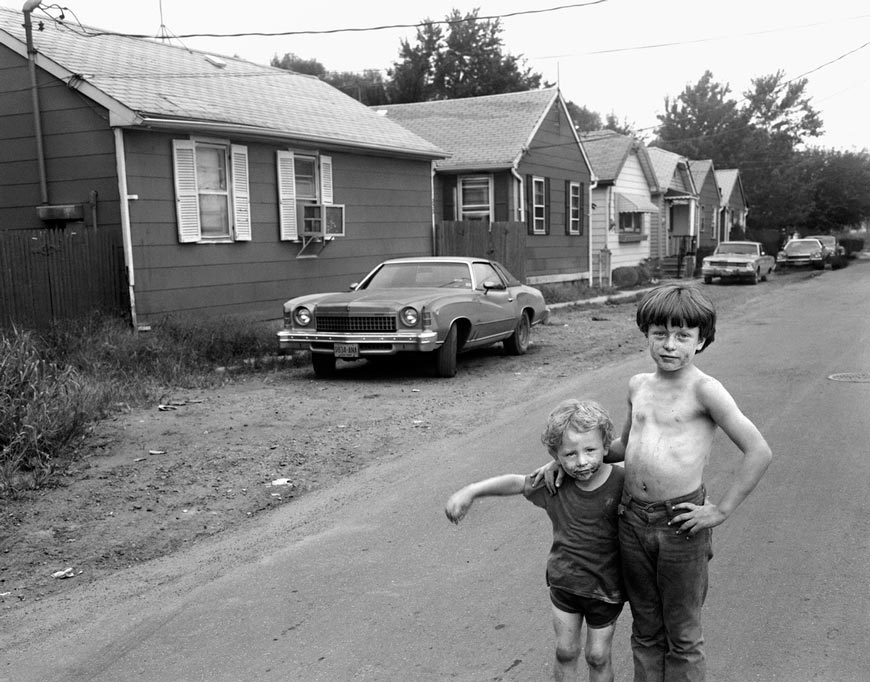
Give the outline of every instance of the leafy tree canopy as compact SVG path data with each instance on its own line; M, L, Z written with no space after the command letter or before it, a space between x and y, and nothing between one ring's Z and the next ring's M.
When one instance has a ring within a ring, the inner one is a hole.
M505 53L501 36L503 29L499 20L480 20L477 9L465 15L455 9L446 17L447 29L427 18L417 32L415 45L407 40L401 40L399 59L388 72L388 92L392 103L403 103L472 97L530 90L541 87L542 76L531 71L520 57Z

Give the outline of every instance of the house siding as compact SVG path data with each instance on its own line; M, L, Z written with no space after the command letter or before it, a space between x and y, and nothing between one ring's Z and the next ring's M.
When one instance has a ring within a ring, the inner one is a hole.
M244 314L260 319L279 318L284 300L302 294L345 289L385 258L432 253L431 174L429 162L330 152L333 160L334 203L345 205L346 236L332 240L313 258L297 258L302 244L279 241L276 150L288 148L262 144L247 144L252 237L250 242L182 244L178 241L173 185L172 138L178 136L140 131L125 131L128 192L139 197L130 203L138 320L143 324L165 314ZM383 197L391 197L388 206Z
M97 192L98 208L97 216L100 228L120 230L113 136L107 126L108 114L105 109L85 99L43 70L36 69L40 95L41 122L49 204L89 204L91 192ZM33 229L45 227L34 209L42 203L35 138L30 78L26 61L6 47L0 46L0 112L4 113L0 127L0 218L0 229Z
M582 235L566 235L565 181L582 183L584 210L588 216L588 190L590 182L590 172L575 137L570 121L566 119L557 102L547 114L529 147L529 151L519 164L518 171L521 177L536 176L549 178L548 212L549 216L548 235L528 235L526 250L526 275L529 280L555 275L575 274L586 279L589 273L589 227L585 224ZM527 215L530 208L526 205Z
M699 195L699 206L697 218L698 247L702 249L711 249L718 243L717 234L718 217L720 205L719 192L714 174L711 170L705 175L703 183L698 189Z

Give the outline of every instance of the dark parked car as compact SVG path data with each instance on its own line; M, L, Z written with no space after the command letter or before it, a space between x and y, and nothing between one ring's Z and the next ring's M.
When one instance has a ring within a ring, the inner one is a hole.
M777 266L781 267L809 265L815 269L825 269L826 249L818 239L801 238L789 240L777 256Z
M839 269L848 265L848 257L845 248L840 244L835 236L831 235L808 235L807 238L819 240L825 248L825 264L830 264L832 269Z
M547 321L549 311L539 290L522 284L498 262L475 258L445 257L419 257L388 260L380 264L348 292L312 294L291 299L283 305L284 329L277 333L281 350L310 350L314 371L320 377L334 375L337 359L352 360L397 354L401 351L415 351L433 360L437 376L450 377L456 374L458 352L502 342L507 354L524 354L529 347L531 326Z

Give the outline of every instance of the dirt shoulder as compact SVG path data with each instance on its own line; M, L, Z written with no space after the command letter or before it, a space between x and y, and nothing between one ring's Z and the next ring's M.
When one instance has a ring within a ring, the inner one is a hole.
M397 457L420 443L457 434L559 378L645 352L645 342L634 324L635 303L556 308L546 326L534 328L529 353L518 357L503 355L501 346L461 355L455 379L439 379L416 361L389 361L340 365L335 380L316 380L309 366L288 368L256 376L229 377L221 388L200 392L177 391L168 404L130 411L96 425L73 465L55 486L3 504L0 525L0 612L10 612L26 602L61 593L70 585L100 580L121 569L170 554L202 539L253 522L262 514L380 459ZM704 288L725 315L773 287L786 286L808 276L797 272L758 286L715 285ZM61 571L72 577L52 577Z

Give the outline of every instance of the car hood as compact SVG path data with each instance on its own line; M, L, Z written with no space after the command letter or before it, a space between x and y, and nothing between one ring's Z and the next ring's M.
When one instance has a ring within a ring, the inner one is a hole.
M716 263L724 262L730 264L743 264L751 262L755 260L757 256L746 254L736 254L725 253L721 254L714 254L703 259L708 262L718 262Z
M420 307L425 304L429 305L435 300L440 301L456 298L468 299L472 292L466 289L460 290L452 290L424 288L409 288L407 289L386 289L364 290L310 295L292 299L284 304L285 309L290 309L303 304L316 308L319 312L331 311L340 312L352 311L358 312L394 310L407 306Z

